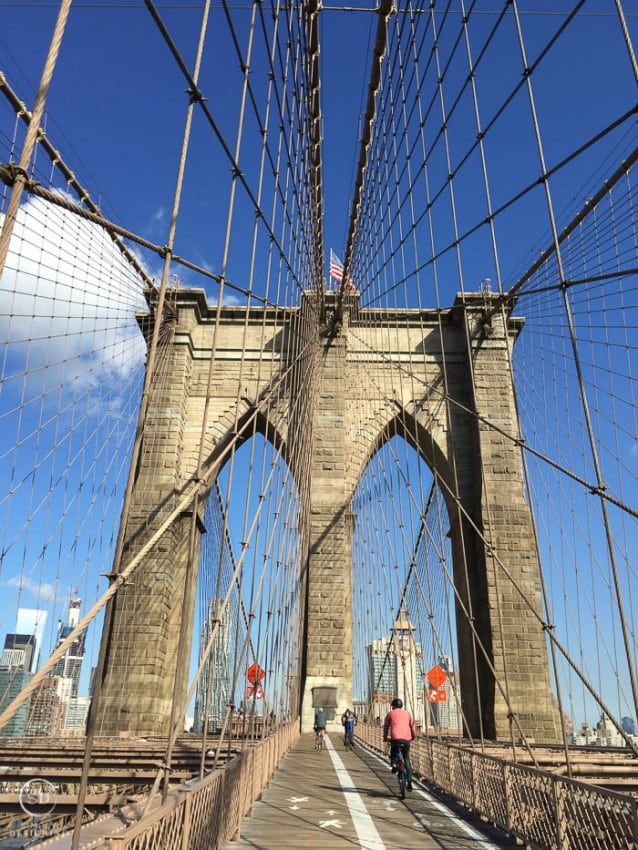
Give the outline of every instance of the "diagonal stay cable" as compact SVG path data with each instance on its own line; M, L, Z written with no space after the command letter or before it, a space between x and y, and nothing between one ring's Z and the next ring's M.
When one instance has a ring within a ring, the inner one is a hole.
M510 288L502 299L512 304L516 296L523 286L569 236L597 205L604 196L627 174L638 158L638 146L620 164L610 177L605 181L600 188L587 202L578 213L542 253L538 258ZM623 120L638 112L638 105L619 119ZM548 170L547 177L555 174L556 168ZM493 314L499 309L497 305L489 316Z
M522 600L525 605L555 646L589 691L600 707L611 719L618 731L634 754L638 757L638 747L631 737L622 729L622 725L604 702L602 698L559 639L554 633L554 626L544 620L519 584L514 578L483 533L458 496L442 478L441 484L474 531L484 543L487 554L493 558ZM506 696L502 689L495 670L491 668L496 684L505 700ZM455 593L459 605L465 610L463 603L455 586ZM474 626L467 612L465 612L468 622L474 634ZM474 635L483 653L486 653L477 634ZM490 658L485 654L486 661L492 667ZM518 725L515 715L513 721ZM416 439L416 434L412 437Z
M240 182L252 204L256 215L262 220L272 242L276 245L282 260L299 289L303 288L301 283L282 246L268 221L266 214L261 208L253 192L240 168L230 147L206 103L206 99L193 78L164 22L161 17L153 0L145 0L145 4L154 20L171 53L176 61L189 86L188 91L189 96L195 100L204 114L211 128L231 166L233 174Z
M133 232L105 218L102 213L92 211L72 201L63 195L42 186L35 180L27 179L24 184L24 190L53 204L75 214L84 219L99 225L111 234L119 235L155 253L165 259L167 252L167 247L156 244ZM278 307L276 303L250 290L233 283L219 274L212 272L206 268L176 254L171 254L171 262L178 264L218 284L223 283L225 287L261 303L267 306ZM0 163L0 180L12 186L16 178L14 166ZM155 288L154 282L144 273L144 281L150 281L151 288Z
M166 517L162 520L139 550L117 574L107 574L112 583L65 639L61 642L23 690L0 714L0 730L4 727L40 684L73 643L86 629L108 602L127 581L140 563L181 513L188 508L194 499L208 490L210 480L223 461L234 449L243 433L236 433L215 458L210 460L204 470L201 478L191 476L184 486L181 497ZM256 405L244 423L245 429L258 417L271 398L285 382L296 366L295 360L280 375L277 382ZM312 340L299 353L298 359L302 359L307 347L312 346Z
M100 209L92 200L87 190L78 180L74 172L65 162L60 151L51 143L42 127L38 131L38 144L47 154L52 164L60 171L66 182L71 187L82 203L86 204L90 211L100 215ZM0 70L0 90L23 122L29 125L33 117L31 112L27 109L26 104L21 101L6 79L4 73ZM137 258L119 238L119 234L112 228L107 228L111 238L130 264L148 285L152 285L152 280Z
M350 221L345 251L342 278L337 300L336 317L339 322L341 318L343 296L347 284L353 244L359 218L361 194L368 162L368 151L373 134L373 127L376 110L376 97L381 79L381 70L386 50L388 24L389 18L394 9L391 0L382 0L377 10L378 20L373 62L370 74L367 103L362 134L360 144L360 152L351 210Z
M449 395L433 383L429 384L400 363L395 361L385 352L380 352L371 346L351 329L351 332L359 342L370 350L374 350L390 365L396 369L407 374L414 380L457 408L506 438L514 444L551 466L574 481L580 484L592 494L599 496L633 517L638 518L638 508L633 508L592 482L585 479L576 473L529 445L525 439L510 434L495 423L465 405L460 401Z
M627 121L638 114L638 104L617 118L560 161L520 190L514 195L460 235L458 242L463 243L485 226L494 222L511 207L587 150ZM580 214L583 218L574 219L558 237L563 241L603 196L629 169L638 157L638 151L634 150L587 203ZM395 281L393 285L368 302L370 305L400 286L416 274L423 271L457 247L457 241L450 242L416 268L404 279ZM553 243L532 265L508 291L519 288L541 266L543 261L554 253ZM413 229L420 223L445 190L447 183L430 198L424 211L415 221Z
M525 84L527 78L525 74L509 94L453 169L450 170L443 184L432 197L430 203L434 204L443 194L454 176L469 159L473 152L477 148L505 110ZM533 74L554 44L564 32L583 4L585 0L579 0L566 19L545 45L528 70L529 75ZM445 132L447 122L443 122L436 138ZM414 176L415 181L426 165L425 160ZM495 31L494 27L485 42L484 49L486 48ZM443 252L450 250L458 246L456 239ZM510 5L509 0L505 4L501 18ZM428 213L427 208L417 221L415 225ZM483 52L481 51L474 66L480 62ZM395 216L399 214L401 205L405 202L405 198L401 202ZM475 229L482 226L489 218L480 222ZM462 89L468 84L470 76L463 83ZM410 194L411 186L410 191L406 192L406 197ZM534 182L533 187L539 184ZM441 76L439 84L443 81ZM538 182L543 182L541 177ZM437 42L435 38L435 47ZM462 238L466 238L465 234Z

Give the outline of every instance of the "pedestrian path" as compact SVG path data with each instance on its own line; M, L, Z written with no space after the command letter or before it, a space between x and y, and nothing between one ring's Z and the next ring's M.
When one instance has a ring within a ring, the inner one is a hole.
M450 850L501 850L518 847L517 843L479 821L470 820L464 812L447 808L420 783L414 782L414 790L403 802L399 799L396 778L390 771L387 761L357 745L353 752L345 750L340 735L327 735L322 753L314 750L314 734L304 734L284 760L260 801L253 806L252 815L242 821L241 838L228 844L226 850L301 850Z

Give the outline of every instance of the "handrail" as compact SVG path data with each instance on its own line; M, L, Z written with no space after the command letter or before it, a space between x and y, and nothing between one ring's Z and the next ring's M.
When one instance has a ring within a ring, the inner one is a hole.
M151 810L138 821L122 831L107 837L105 846L112 850L140 850L149 846L160 847L164 850L223 850L228 841L239 838L242 818L249 813L253 804L274 773L283 757L299 737L299 722L294 721L278 729L270 736L245 750L222 767L213 771L202 779L193 780L172 791L164 804Z
M411 743L410 760L414 773L466 806L512 836L521 839L537 850L638 850L638 801L634 797L530 766L506 761L497 757L425 737L420 737ZM381 727L367 724L357 724L355 737L374 750L384 752Z

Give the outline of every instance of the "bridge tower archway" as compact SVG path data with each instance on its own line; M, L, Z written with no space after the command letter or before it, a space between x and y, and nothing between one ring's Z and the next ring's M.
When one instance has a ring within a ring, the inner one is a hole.
M174 375L150 400L144 438L149 448L139 464L125 544L131 552L149 528L161 522L162 506L172 504L193 479L205 410L205 477L210 484L229 446L251 422L282 450L302 493L308 493L300 526L305 554L300 567L306 600L301 639L300 704L302 731L311 729L317 703L339 711L352 704L352 499L358 479L372 453L394 433L411 442L442 484L448 506L456 588L462 605L474 613L474 632L458 617L459 676L468 733L498 739L510 739L512 711L526 736L556 741L560 724L552 696L545 634L537 615L542 611L538 563L531 514L525 495L509 354L523 321L498 314L485 324L485 295L465 296L445 311L361 309L356 292L344 295L339 325L325 318L314 293L305 293L298 309L223 307L215 317L202 292L183 290L177 294L177 320L168 355ZM185 554L193 519L187 510L165 533L161 547L171 558L147 557L134 576L135 585L118 592L101 703L100 733L166 734L177 651L175 632L185 594L191 593ZM166 471L165 492L146 493L143 469L160 463ZM132 646L150 646L149 629L162 634L161 650L130 663ZM508 669L509 705L497 686ZM480 688L474 670L477 634L485 652L478 653ZM336 312L336 294L327 293L325 308ZM134 694L126 711L120 703L127 692ZM213 381L204 381L214 355Z

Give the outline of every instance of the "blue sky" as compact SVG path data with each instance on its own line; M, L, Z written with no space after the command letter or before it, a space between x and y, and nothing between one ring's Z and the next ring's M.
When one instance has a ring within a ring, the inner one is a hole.
M185 110L184 83L147 10L137 1L118 4L74 3L48 100L47 127L51 136L108 215L130 229L162 244L165 239ZM585 4L582 17L568 29L536 75L538 108L549 167L574 150L576 140L592 135L636 100L627 75L628 64L610 2L598 1ZM324 209L325 247L343 255L350 209L353 176L359 153L359 117L365 101L377 17L369 12L332 10L328 6L321 19ZM220 233L228 190L227 169L217 160L209 168L210 131L196 120L177 249L179 254L216 269L221 259ZM55 3L1 3L0 58L10 81L28 102L35 91L54 18ZM495 131L490 175L496 205L538 175L525 98L521 97ZM212 112L228 139L233 141L237 105L236 60L228 36L205 53L201 84ZM519 75L520 58L510 28L505 28L491 50L485 81L480 90L482 113L487 117L500 104ZM521 227L521 222L543 221L543 201L537 196L521 203L507 228L503 246L506 273L528 259L531 239L544 237L544 228L535 234ZM198 4L181 2L158 7L187 62L192 62L200 14ZM562 19L551 2L521 3L530 62ZM576 193L604 156L600 145L555 178L554 189L559 200L557 214L578 201ZM496 19L497 4L479 4L474 19L475 51ZM459 208L461 229L476 222L480 212L466 200ZM449 135L459 154L467 147L467 134ZM470 169L464 198L470 198L479 185ZM221 11L214 8L211 27L222 27ZM245 13L235 11L235 20L245 25L249 18L248 4ZM477 262L490 265L477 245ZM468 287L489 274L474 273ZM636 17L630 16L630 30L636 32ZM371 9L357 0L352 9ZM463 106L462 121L470 115Z
M46 131L109 218L154 242L165 243L186 104L184 82L146 9L141 2L103 3L75 2L48 100ZM573 24L543 61L534 79L547 164L550 168L636 102L636 93L612 2L599 0L585 4L582 17ZM358 0L350 12L326 8L321 19L322 111L325 256L331 248L343 256L349 218L354 171L359 154L360 114L365 103L376 17ZM176 246L177 252L212 271L220 270L230 173L201 118L196 118ZM0 66L21 98L32 104L55 16L56 3L13 3L0 1ZM524 91L490 133L487 155L495 207L506 202L523 187L538 179L539 169ZM628 123L551 178L559 221L568 221L636 139L635 123ZM507 286L548 241L548 225L541 185L497 219L501 269ZM205 54L201 86L211 110L229 142L234 142L240 76L230 40L222 29L221 9L215 8L212 27L224 33ZM520 61L510 25L499 34L478 80L484 120L496 111L520 78ZM530 61L534 60L563 18L556 12L557 2L532 1L520 4ZM458 218L461 231L471 228L485 215L477 155L458 177ZM159 7L187 63L192 63L200 5L180 2ZM495 279L494 262L485 230L463 243L464 286L472 291L486 277ZM110 410L109 421L114 429L122 418L110 393L91 384L91 354L79 351L86 372L74 377L77 402L69 408L67 423L80 403ZM474 132L469 101L464 99L451 123L450 138L453 159L463 157ZM240 282L246 270L244 236L253 220L240 198L237 229L229 263L230 275ZM132 315L142 301L133 283L119 301L129 316L120 349L133 362L136 330ZM460 285L453 251L440 260L439 273L443 284L442 305L447 307ZM73 552L79 566L90 562L92 545L107 553L114 531L111 527L98 542L55 541ZM473 26L476 50L495 21L496 4L478 3ZM439 248L449 246L452 236L449 204L442 202L435 212ZM431 155L431 177L434 187L444 185L447 171L441 143ZM15 129L7 111L0 112L1 150L3 161ZM68 505L81 516L89 510L73 491L73 476L65 482ZM233 4L240 40L245 40L250 7ZM542 391L528 375L530 429ZM242 162L253 184L255 149L243 148ZM435 304L428 269L421 282L424 305ZM547 319L541 310L528 320L531 340ZM451 65L449 92L463 79L463 65ZM204 285L193 272L179 271L186 285ZM139 374L126 384L129 399L139 391ZM117 438L124 458L130 443L130 431ZM120 379L122 366L114 352L110 373ZM90 448L79 430L67 442L72 455L74 440ZM635 42L638 17L634 11L627 19ZM152 275L159 275L160 260L146 257ZM95 250L98 239L89 229L85 241ZM33 579L54 585L55 576L41 574ZM95 582L82 565L73 574ZM117 296L102 305L97 294L98 305L112 311ZM47 345L45 357L63 359ZM56 467L46 467L47 474L57 481ZM416 287L412 278L407 298L413 298ZM556 452L571 450L568 438ZM25 500L18 508L26 513L32 508ZM104 253L104 268L116 263ZM32 450L32 442L24 442L25 456ZM101 469L93 479L105 483ZM5 526L17 520L6 513ZM38 555L22 552L26 562ZM265 83L255 75L257 90ZM29 483L30 500L37 489ZM10 626L10 612L2 620Z
M122 4L122 8L79 3L73 7L48 102L48 127L51 135L108 214L128 228L162 244L165 239L186 105L183 83L152 20L142 4ZM359 103L367 85L369 29L375 20L368 14L330 12L325 17L326 42L321 55L324 79L325 136L331 140L324 158L326 194L326 244L343 251L348 196L358 149L356 144ZM26 100L35 92L54 18L53 5L17 6L1 4L0 54L6 71ZM210 253L217 206L224 210L228 194L227 170L207 174L195 169L187 178L182 226L178 231L178 252L211 267L219 263L219 249ZM227 38L223 38L205 63L202 86L210 100L211 110L229 136L237 111L236 88L216 84L216 75L236 64ZM178 3L161 10L186 58L192 61L193 43L200 16L195 4ZM195 127L192 159L198 161L210 145L210 133L199 125ZM212 18L219 25L220 10Z

